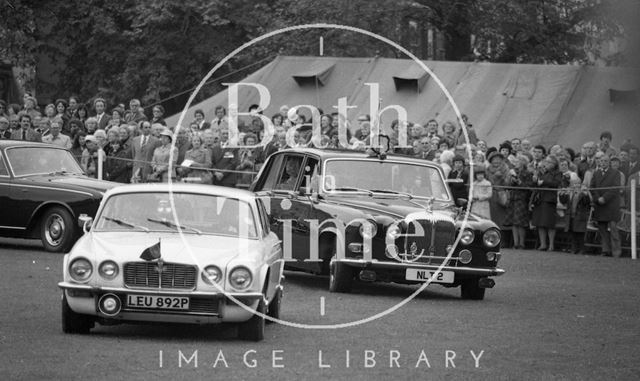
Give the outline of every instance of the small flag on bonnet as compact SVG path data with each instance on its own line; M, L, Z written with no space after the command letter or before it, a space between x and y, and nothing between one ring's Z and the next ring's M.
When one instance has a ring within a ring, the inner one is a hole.
M145 249L140 256L140 258L146 261L150 261L158 259L161 257L161 250L160 239L157 243Z

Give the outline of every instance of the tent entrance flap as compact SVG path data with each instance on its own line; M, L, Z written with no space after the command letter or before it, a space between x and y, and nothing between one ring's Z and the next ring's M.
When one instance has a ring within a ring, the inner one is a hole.
M423 87L429 79L429 74L422 68L416 65L413 65L407 69L393 76L396 91L407 90L415 91L419 94Z
M292 75L292 76L299 86L317 86L315 85L324 86L327 82L332 70L335 64L332 62L318 61L313 63L309 68L301 72Z

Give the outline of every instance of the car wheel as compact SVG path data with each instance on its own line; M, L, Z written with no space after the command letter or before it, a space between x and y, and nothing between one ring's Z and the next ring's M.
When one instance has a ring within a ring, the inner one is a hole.
M75 231L73 220L69 212L65 209L61 207L51 207L45 211L40 222L40 237L45 249L50 252L64 252L72 245Z
M268 311L267 315L275 320L280 318L281 305L283 294L283 292L281 288L277 289L273 299L268 306ZM270 320L266 320L267 323L274 323Z
M336 261L332 261L330 265L330 281L329 288L330 292L348 293L351 292L354 275L353 269L345 264L340 263Z
M64 333L73 333L86 334L90 332L90 329L94 327L94 320L89 316L76 313L70 308L67 301L66 296L63 291L62 302L62 329Z
M239 338L243 340L256 341L262 341L264 338L265 323L265 319L257 314L254 314L248 321L239 325L238 330L238 334ZM263 297L259 303L257 309L256 307L256 312L263 314L266 312L266 304Z
M461 285L461 295L462 299L475 300L483 300L485 293L486 288L480 288L478 282L478 278L471 278L473 279L464 280Z

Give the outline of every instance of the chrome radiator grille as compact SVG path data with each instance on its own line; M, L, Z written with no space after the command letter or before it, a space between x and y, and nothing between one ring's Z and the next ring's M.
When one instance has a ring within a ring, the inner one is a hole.
M423 230L423 235L405 237L402 241L401 252L400 258L405 261L438 265L442 263L448 254L447 247L453 244L455 237L455 225L452 220L444 219L429 219L418 221ZM415 229L410 229L410 234L416 234Z
M129 262L124 265L124 282L127 287L157 288L168 289L195 289L196 281L197 270L195 266L171 263L153 262Z

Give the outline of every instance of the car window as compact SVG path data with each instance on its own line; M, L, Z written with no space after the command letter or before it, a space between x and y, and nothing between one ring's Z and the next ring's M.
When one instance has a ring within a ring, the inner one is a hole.
M257 238L257 224L262 222L256 220L252 209L247 202L232 198L210 195L174 192L173 194L154 192L116 194L107 199L100 215L96 221L94 231L176 231L175 223L179 223L184 234L208 234L252 238Z
M310 183L313 189L314 186L314 182L318 175L318 160L314 158L308 157L303 170L302 177L300 185L298 189L309 186ZM316 187L315 187L317 192L317 185Z
M300 177L302 168L303 156L293 155L291 156L286 156L280 170L280 175L275 189L288 190L296 190L296 186Z
M71 153L63 149L40 147L18 147L7 149L6 152L8 161L11 165L15 176L24 176L38 174L45 174L57 172L63 172L77 174L82 174L83 172L81 168Z
M0 151L0 176L9 176L8 171L4 162L4 159L2 154Z
M266 190L270 190L275 188L277 181L279 177L279 169L284 155L273 155L269 160L264 169L267 174L264 180L257 184L255 191Z

